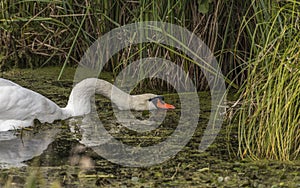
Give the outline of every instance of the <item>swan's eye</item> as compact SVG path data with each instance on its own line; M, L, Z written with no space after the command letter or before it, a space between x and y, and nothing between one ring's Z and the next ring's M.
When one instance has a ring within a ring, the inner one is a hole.
M152 101L158 99L162 100L163 101L164 101L164 97L162 96L158 96L148 99L148 101Z

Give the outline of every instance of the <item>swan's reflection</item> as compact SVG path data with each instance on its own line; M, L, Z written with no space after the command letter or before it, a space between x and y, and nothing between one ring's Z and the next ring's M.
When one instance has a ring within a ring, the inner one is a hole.
M122 111L118 110L117 121L111 120L110 121L111 124L114 125L114 128L110 127L110 131L106 130L102 123L99 119L97 113L92 113L84 117L80 125L80 130L81 136L80 143L86 146L90 147L95 146L99 146L105 144L114 138L110 134L118 133L122 127L139 133L143 133L147 131L151 131L156 129L161 123L165 117L166 113L165 111L151 111L148 119L142 120L137 119L130 111Z
M131 130L141 133L142 132L152 131L158 128L162 123L165 118L166 114L166 111L158 110L153 111L149 111L149 118L145 119L146 118L141 117L143 112L138 112L138 111L134 113L133 115L131 111L124 111L116 110L114 107L114 114L118 121L120 123L125 127L126 127ZM137 119L136 116L140 116L137 118L140 118L144 120Z
M22 162L29 160L38 155L42 154L44 150L46 150L49 144L55 139L55 135L59 132L59 129L52 128L47 130L40 130L37 134L32 131L28 131L20 136L16 136L14 131L0 132L0 167L4 168L9 167L20 167L26 165Z
M127 116L124 114L119 114L119 119L122 115L122 119L104 121L104 126L97 116L97 114L86 116L83 120L83 122L80 126L81 136L80 143L91 149L100 156L114 163L133 167L148 166L160 163L168 159L173 156L182 148L181 143L187 143L186 133L190 134L190 130L188 128L191 122L187 120L184 126L175 130L173 135L169 138L164 139L163 135L151 136L156 134L156 131L152 131L154 127L158 127L159 124L165 116L165 112L153 111L154 114L149 114L150 118L146 120L135 119L132 115ZM131 136L131 134L136 134L130 131L136 131L138 136ZM155 141L162 139L163 142L159 143ZM150 129L145 127L151 125ZM146 133L147 128L150 132ZM140 125L141 129L137 129ZM125 137L121 135L125 133ZM159 117L156 119L153 117ZM111 126L114 127L112 130ZM141 130L140 132L136 130Z

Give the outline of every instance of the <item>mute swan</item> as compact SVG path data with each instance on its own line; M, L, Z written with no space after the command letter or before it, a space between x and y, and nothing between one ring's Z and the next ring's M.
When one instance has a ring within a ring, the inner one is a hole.
M66 108L61 108L52 101L42 95L19 85L6 79L0 78L0 131L5 131L22 127L32 126L34 119L38 119L42 124L46 122L51 123L55 120L61 120L77 116L81 116L90 113L91 109L91 104L90 100L94 93L103 95L108 98L121 110L143 110L166 109L174 109L174 106L164 102L162 96L160 96L153 94L129 95L108 82L97 78L88 78L83 80L76 85L71 92Z

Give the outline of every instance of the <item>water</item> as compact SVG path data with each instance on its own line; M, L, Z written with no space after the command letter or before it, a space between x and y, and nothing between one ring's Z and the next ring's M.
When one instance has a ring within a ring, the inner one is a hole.
M232 132L230 139L227 138L226 127L230 125L225 124L213 144L204 152L199 152L198 147L210 113L209 92L199 93L201 112L197 128L191 140L175 156L160 156L164 152L149 153L149 158L145 157L142 161L138 158L134 159L128 159L128 163L138 165L143 162L154 161L156 157L165 161L159 164L143 167L128 167L112 162L106 156L118 158L120 154L128 148L118 146L119 142L138 149L131 152L137 152L140 148L154 146L164 141L173 134L176 129L180 115L180 102L176 94L166 96L164 99L178 108L167 112L158 111L153 113L145 112L132 112L133 116L120 112L122 116L122 121L115 117L110 101L100 96L96 97L97 108L95 113L90 116L62 121L57 121L52 124L41 124L36 121L35 126L28 129L0 133L0 186L22 187L34 183L42 187L88 187L106 186L111 187L154 187L169 186L184 187L188 186L205 187L300 187L300 166L299 161L286 163L273 161L251 161L238 159L231 151L236 151L237 135ZM46 96L61 106L66 105L72 85L72 74L75 69L68 69L62 81L54 81L55 77L58 73L59 68L49 68L38 70L18 70L2 75ZM130 129L130 126L138 127L139 126L150 126L148 131L138 133ZM96 123L93 118L99 118L103 127ZM162 149L177 149L174 144Z

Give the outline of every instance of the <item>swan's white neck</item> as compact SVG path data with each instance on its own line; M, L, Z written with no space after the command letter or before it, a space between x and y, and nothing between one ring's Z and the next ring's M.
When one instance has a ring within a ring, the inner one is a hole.
M132 106L130 104L132 100L132 96L124 92L116 87L110 83L106 81L94 78L88 78L78 83L73 89L70 95L69 100L67 106L63 109L65 110L73 116L79 116L90 113L91 107L91 98L96 92L96 94L100 94L110 99L112 103L114 103L118 108L122 110L126 110L131 109Z

